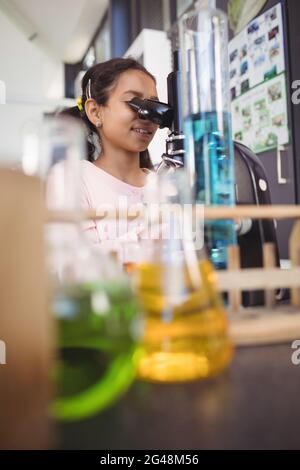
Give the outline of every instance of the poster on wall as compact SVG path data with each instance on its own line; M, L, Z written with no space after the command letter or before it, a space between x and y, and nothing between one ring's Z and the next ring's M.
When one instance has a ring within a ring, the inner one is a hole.
M237 35L229 42L229 65L231 98L235 99L255 86L275 76L280 74L285 70L284 47L282 13L281 5L278 4L251 22Z
M281 4L278 4L253 20L236 36L229 42L229 64L232 119L234 139L241 141L257 153L269 150L280 145L288 144L289 140L285 67L283 25Z
M285 75L284 73L279 76L272 79L255 88L232 102L232 117L233 135L234 139L242 142L249 147L256 153L266 151L288 143L289 141L288 118Z

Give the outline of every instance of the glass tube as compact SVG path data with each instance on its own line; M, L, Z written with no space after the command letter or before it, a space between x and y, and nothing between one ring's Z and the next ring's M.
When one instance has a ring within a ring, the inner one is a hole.
M184 16L180 22L180 42L182 66L182 97L186 156L185 160L196 201L208 205L226 205L231 206L235 204L234 158L231 125L228 65L228 40L227 17L223 12L209 6L209 1L206 6L198 8ZM207 221L205 225L205 239L209 255L216 268L226 268L227 262L227 245L236 244L235 224L229 220Z

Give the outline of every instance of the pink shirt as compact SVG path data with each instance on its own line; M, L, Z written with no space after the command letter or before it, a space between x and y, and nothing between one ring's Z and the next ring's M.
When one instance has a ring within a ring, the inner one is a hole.
M99 168L89 161L81 161L81 173L82 181L81 202L84 209L97 209L114 211L117 208L135 205L137 207L143 203L144 197L144 187L136 187L122 181ZM117 222L113 220L104 219L100 220L93 220L87 221L84 225L85 232L91 242L95 244L99 244L106 250L112 250L117 251L120 257L125 261L123 254L122 244L131 240L138 240L138 235L142 228L142 223L135 221L121 221Z

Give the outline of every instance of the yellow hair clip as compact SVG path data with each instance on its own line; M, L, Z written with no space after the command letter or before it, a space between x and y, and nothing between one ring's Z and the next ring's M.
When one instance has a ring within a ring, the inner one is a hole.
M78 97L77 100L77 106L80 112L84 111L83 110L83 108L82 97Z

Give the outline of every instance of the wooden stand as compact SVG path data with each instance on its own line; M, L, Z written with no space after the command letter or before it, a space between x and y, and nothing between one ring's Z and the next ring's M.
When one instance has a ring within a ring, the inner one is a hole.
M290 258L292 263L292 266L296 267L300 267L300 219L295 222L289 243ZM300 287L298 288L293 288L291 291L291 296L292 304L296 307L300 307Z
M243 218L258 219L296 219L295 225L290 241L290 256L292 263L292 269L284 270L275 267L275 254L274 246L268 242L263 248L263 268L241 269L239 251L238 247L229 247L228 257L229 261L227 271L220 271L216 272L217 286L220 292L229 292L229 299L228 314L230 318L230 329L234 342L238 345L260 344L272 342L289 341L300 338L300 207L279 205L275 206L244 206L230 207L221 206L204 208L204 219L214 220L229 219L238 220ZM144 219L147 215L147 211L144 207L137 211L118 211L112 215L104 211L88 211L83 214L84 218L97 220L107 218L114 218L131 220ZM266 307L254 309L245 309L241 307L241 292L249 290L260 290L265 289ZM291 288L291 306L277 308L275 305L275 291L279 288ZM65 212L48 212L46 221L62 221L66 222L74 220L74 214ZM203 207L195 205L194 217L203 218ZM156 218L159 220L159 213Z
M0 284L1 288L0 305L0 337L2 364L0 363L0 449L44 449L49 447L51 442L48 415L48 406L50 394L50 375L52 327L48 313L47 285L46 280L43 223L45 215L40 190L39 180L16 172L0 170L1 197L0 202L0 219L1 223L0 238Z
M236 271L240 269L240 253L239 246L229 246L228 249L228 271ZM237 289L236 289L229 291L229 305L231 306L231 310L235 312L237 312L239 309L241 305L242 301L242 294L241 290Z

